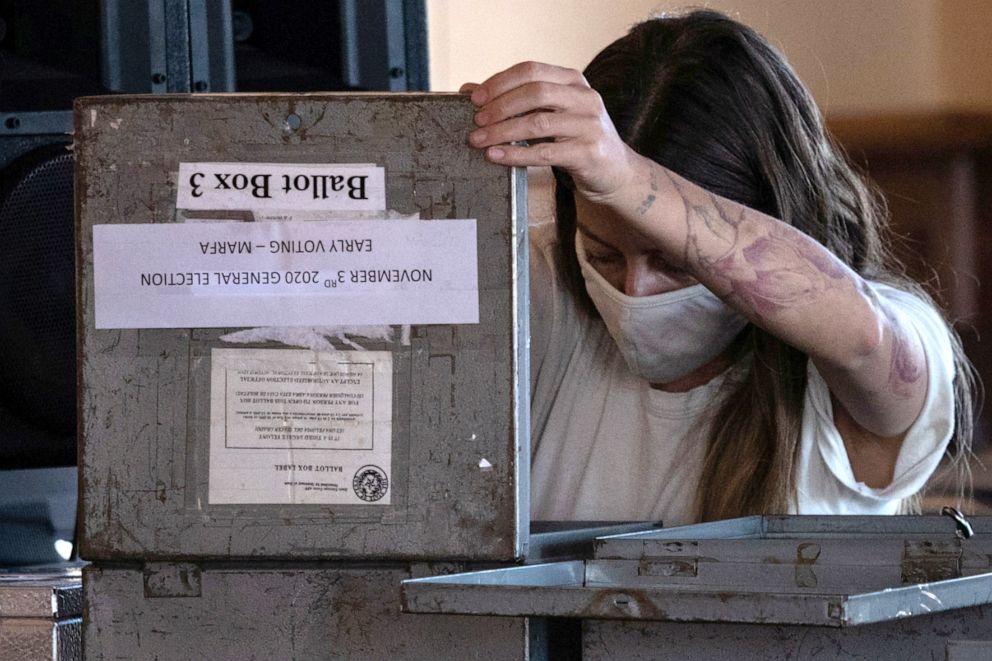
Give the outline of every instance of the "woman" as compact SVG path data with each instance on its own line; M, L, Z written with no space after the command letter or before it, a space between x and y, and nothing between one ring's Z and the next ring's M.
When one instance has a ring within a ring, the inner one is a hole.
M971 374L955 336L920 288L894 273L880 239L885 213L824 132L821 117L807 92L781 56L753 31L715 12L699 11L646 21L600 53L583 73L533 62L518 65L464 89L479 109L469 143L496 164L555 167L557 228L532 230L533 517L540 519L662 519L669 525L756 513L892 513L908 511L954 436L958 455L968 452L971 432Z

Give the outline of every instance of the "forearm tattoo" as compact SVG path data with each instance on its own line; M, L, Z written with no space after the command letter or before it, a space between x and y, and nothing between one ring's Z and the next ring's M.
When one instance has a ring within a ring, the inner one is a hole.
M825 294L842 289L854 293L883 317L891 342L888 381L891 392L899 398L910 398L918 391L917 384L924 375L925 367L906 330L866 283L814 239L783 223L766 223L754 211L742 206L727 204L705 190L694 186L690 190L685 181L662 169L682 204L686 231L682 259L687 270L714 276L714 292L732 303L736 300L742 310L751 312L758 319L772 320L779 312L807 307L822 302Z
M637 210L640 215L644 215L652 206L656 199L659 186L657 174L654 168L651 168L649 175L649 185L650 191L642 201Z
M919 382L924 376L925 364L912 338L865 281L813 238L782 222L771 222L760 212L727 202L697 186L692 185L665 169L661 169L682 208L685 235L681 258L683 267L690 272L706 276L706 283L715 293L747 314L760 325L793 322L775 318L781 313L791 311L790 320L809 310L810 323L823 322L825 315L840 315L845 311L826 308L849 295L865 303L885 326L890 348L887 383L889 391L898 398L909 399L919 392ZM652 176L651 192L637 210L643 215L656 198L657 180ZM885 356L879 352L878 380L884 378Z
M700 189L687 190L685 184L666 172L685 209L686 235L683 254L685 265L715 275L722 286L718 294L739 300L742 305L763 318L787 309L813 304L829 289L853 284L849 271L813 239L785 225L762 226L752 215L757 213L742 206L731 212L732 207L720 203L715 196Z

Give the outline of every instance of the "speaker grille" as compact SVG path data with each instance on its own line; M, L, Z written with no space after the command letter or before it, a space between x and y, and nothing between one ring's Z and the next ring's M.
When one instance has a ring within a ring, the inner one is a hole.
M0 405L6 414L39 431L38 438L51 443L55 434L58 442L68 446L63 454L73 455L76 413L74 244L72 156L64 142L36 149L12 162L0 175ZM37 447L38 455L49 455L54 449Z

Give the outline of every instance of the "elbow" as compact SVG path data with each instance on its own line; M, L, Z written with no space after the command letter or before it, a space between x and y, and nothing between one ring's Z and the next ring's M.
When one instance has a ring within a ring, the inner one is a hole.
M871 364L876 364L881 352L885 349L887 336L891 333L891 321L881 303L869 293L862 293L863 300L862 313L854 316L846 332L845 368L849 370L860 370Z
M857 362L861 364L874 359L884 347L888 323L884 316L879 314L869 316L852 335L852 346L851 350Z

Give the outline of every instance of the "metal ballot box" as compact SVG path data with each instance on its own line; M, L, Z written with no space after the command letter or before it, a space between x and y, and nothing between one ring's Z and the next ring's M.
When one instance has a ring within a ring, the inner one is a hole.
M475 109L466 97L454 94L261 94L257 95L111 96L76 100L75 131L81 442L81 554L91 560L347 559L512 561L527 556L529 509L527 274L525 171L492 165L465 144Z
M561 657L552 625L540 618L473 617L461 615L416 616L399 612L399 590L402 579L461 571L473 566L465 563L382 563L336 562L148 563L140 567L123 564L87 567L83 579L85 594L84 637L86 660L95 661L124 659L191 660L347 659L431 660L539 661ZM531 553L536 561L567 557L591 557L594 534L646 528L642 525L612 525L600 528L575 528L531 535Z
M21 661L76 661L81 658L81 632L82 592L79 569L26 568L0 571L0 658Z
M402 586L404 609L410 612L583 618L584 659L742 659L799 658L835 659L982 658L992 649L992 585L992 520L982 517L964 525L948 517L789 516L757 517L601 538L592 559L409 580Z

